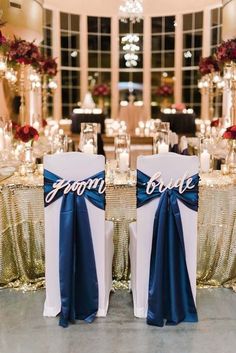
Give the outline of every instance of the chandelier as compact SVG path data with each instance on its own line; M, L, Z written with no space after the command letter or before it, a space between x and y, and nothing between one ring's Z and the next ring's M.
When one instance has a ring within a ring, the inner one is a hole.
M129 21L132 23L139 22L143 17L143 1L141 0L123 0L123 3L120 5L119 10L119 16L121 21L126 23Z
M139 41L139 37L138 35L130 33L123 37L122 36L121 42L124 46L123 47L124 52L125 52L124 56L126 63L126 67L130 67L129 68L138 66L137 65L138 57L137 53L140 49L139 45L137 44Z

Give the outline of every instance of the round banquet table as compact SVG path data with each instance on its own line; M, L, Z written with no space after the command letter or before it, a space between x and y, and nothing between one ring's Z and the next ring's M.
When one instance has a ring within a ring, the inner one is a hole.
M22 177L14 175L0 182L0 286L17 287L25 290L36 289L44 284L44 216L43 193L43 176ZM198 249L197 280L199 286L219 286L232 287L236 292L236 178L231 176L223 176L216 171L212 174L202 176L199 191L198 235ZM115 252L113 262L113 277L117 280L128 280L129 274L128 243L129 243L128 224L136 219L136 194L135 177L133 173L128 177L109 172L107 176L106 203L106 218L114 222L114 238Z

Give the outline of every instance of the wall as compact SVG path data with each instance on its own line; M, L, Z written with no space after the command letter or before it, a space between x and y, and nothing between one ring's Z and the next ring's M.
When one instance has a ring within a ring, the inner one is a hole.
M119 6L122 1L120 0L90 0L92 1L84 0L45 0L45 6L52 6L58 8L62 11L81 14L86 14L98 16L110 16L117 15ZM166 15L181 13L195 12L203 9L208 6L219 5L223 2L219 0L154 0L143 0L144 6L144 15L155 15L159 16Z
M235 19L236 9L236 0L223 0L223 27L222 38L225 40L230 39L234 37L236 37L236 23Z
M13 0L13 2L20 3L22 8L18 8L9 6L9 0L1 0L0 10L3 10L3 15L1 19L2 22L6 22L6 25L2 29L3 33L7 35L12 35L14 34L25 39L30 41L35 40L39 43L42 39L42 18L43 12L42 8L43 4L43 0L20 0L22 1Z

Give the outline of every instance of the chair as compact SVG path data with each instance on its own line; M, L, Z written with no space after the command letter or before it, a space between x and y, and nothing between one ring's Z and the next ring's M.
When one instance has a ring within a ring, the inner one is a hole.
M148 317L148 323L162 327L166 318L168 324L177 324L179 319L172 318L171 313L167 312L163 309L166 305L174 305L177 298L172 298L168 288L167 281L171 282L171 277L175 271L168 272L171 265L166 263L171 260L172 255L167 256L163 254L161 248L165 253L165 247L172 246L176 240L168 239L168 228L166 228L167 218L171 212L170 204L173 193L176 195L176 189L167 191L157 197L150 195L148 202L141 202L147 197L146 190L142 178L147 182L155 173L160 172L165 185L167 185L171 178L175 181L180 178L187 172L189 176L196 175L197 180L196 185L198 184L198 176L199 162L197 156L185 156L173 153L165 153L151 156L139 156L137 160L137 178L138 206L141 204L137 209L137 222L130 223L130 247L129 247L131 266L131 288L133 297L134 313L135 317L144 318ZM181 195L178 194L177 201L182 221L183 235L187 270L190 282L192 295L195 305L196 297L196 261L197 239L197 212L191 209L181 202L179 196L184 197L185 193ZM151 300L155 305L159 306L157 310L161 311L161 317L158 323L150 318L151 314L150 309ZM154 293L153 285L153 281L163 289L162 294ZM155 231L154 226L160 230L160 238L155 239L155 245L153 235ZM183 317L183 321L196 321L197 317L194 313L193 318ZM149 266L152 266L159 271L157 278L155 278L155 271ZM156 213L159 205L161 209L162 215ZM156 245L159 250L155 256L154 248ZM196 211L196 191L194 202ZM185 266L183 260L181 266ZM164 203L166 199L166 210ZM162 213L167 211L167 215Z
M62 256L59 247L63 246L62 241L67 242L70 235L66 235L64 240L59 238L59 234L63 227L66 234L70 224L62 227L62 218L60 221L60 208L63 207L63 202L67 202L68 198L60 197L45 208L45 246L46 268L46 300L44 306L44 316L57 316L61 311L62 305L61 292L61 286L65 284L61 282L61 267L59 275L59 262ZM105 222L105 211L97 207L91 202L93 195L90 201L85 197L85 203L87 207L90 226L95 262L97 276L98 290L98 305L97 316L106 316L109 302L109 295L112 285L112 273L113 241L112 237L113 229L112 222ZM104 171L105 163L105 158L100 155L93 155L76 152L71 152L59 154L49 155L44 157L44 175L48 171L63 179L70 181L82 181ZM81 257L89 257L91 253L86 253L86 248L87 244L78 245L84 247ZM86 225L86 217L82 213L82 220L79 226L83 230ZM65 261L70 261L72 256L71 254L64 254ZM67 285L69 286L76 286L80 279L76 278L74 282ZM89 294L85 292L83 300L87 300ZM77 217L81 216L80 205ZM66 210L63 219L67 219L67 215ZM92 256L89 262L88 267L92 262ZM67 326L68 323L62 323L62 326ZM73 266L81 265L76 262ZM84 275L88 269L85 267ZM74 223L73 219L68 223ZM71 299L76 302L76 298ZM46 191L47 185L45 184Z

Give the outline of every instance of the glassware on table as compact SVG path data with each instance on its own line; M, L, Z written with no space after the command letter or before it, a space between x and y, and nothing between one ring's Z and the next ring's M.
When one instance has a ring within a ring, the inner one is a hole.
M96 123L81 123L80 143L80 150L85 153L94 154L98 153L97 152L97 142L98 124Z
M236 174L236 139L230 139L228 140L229 146L229 151L226 157L226 164L228 168L229 172L229 173Z
M115 148L115 156L118 166L119 171L122 172L126 172L129 170L130 166L130 135L125 133L123 133L117 135L114 140Z
M167 153L169 150L169 139L170 123L168 122L161 122L159 121L155 123L155 131L153 139L153 150L154 154L161 153Z

